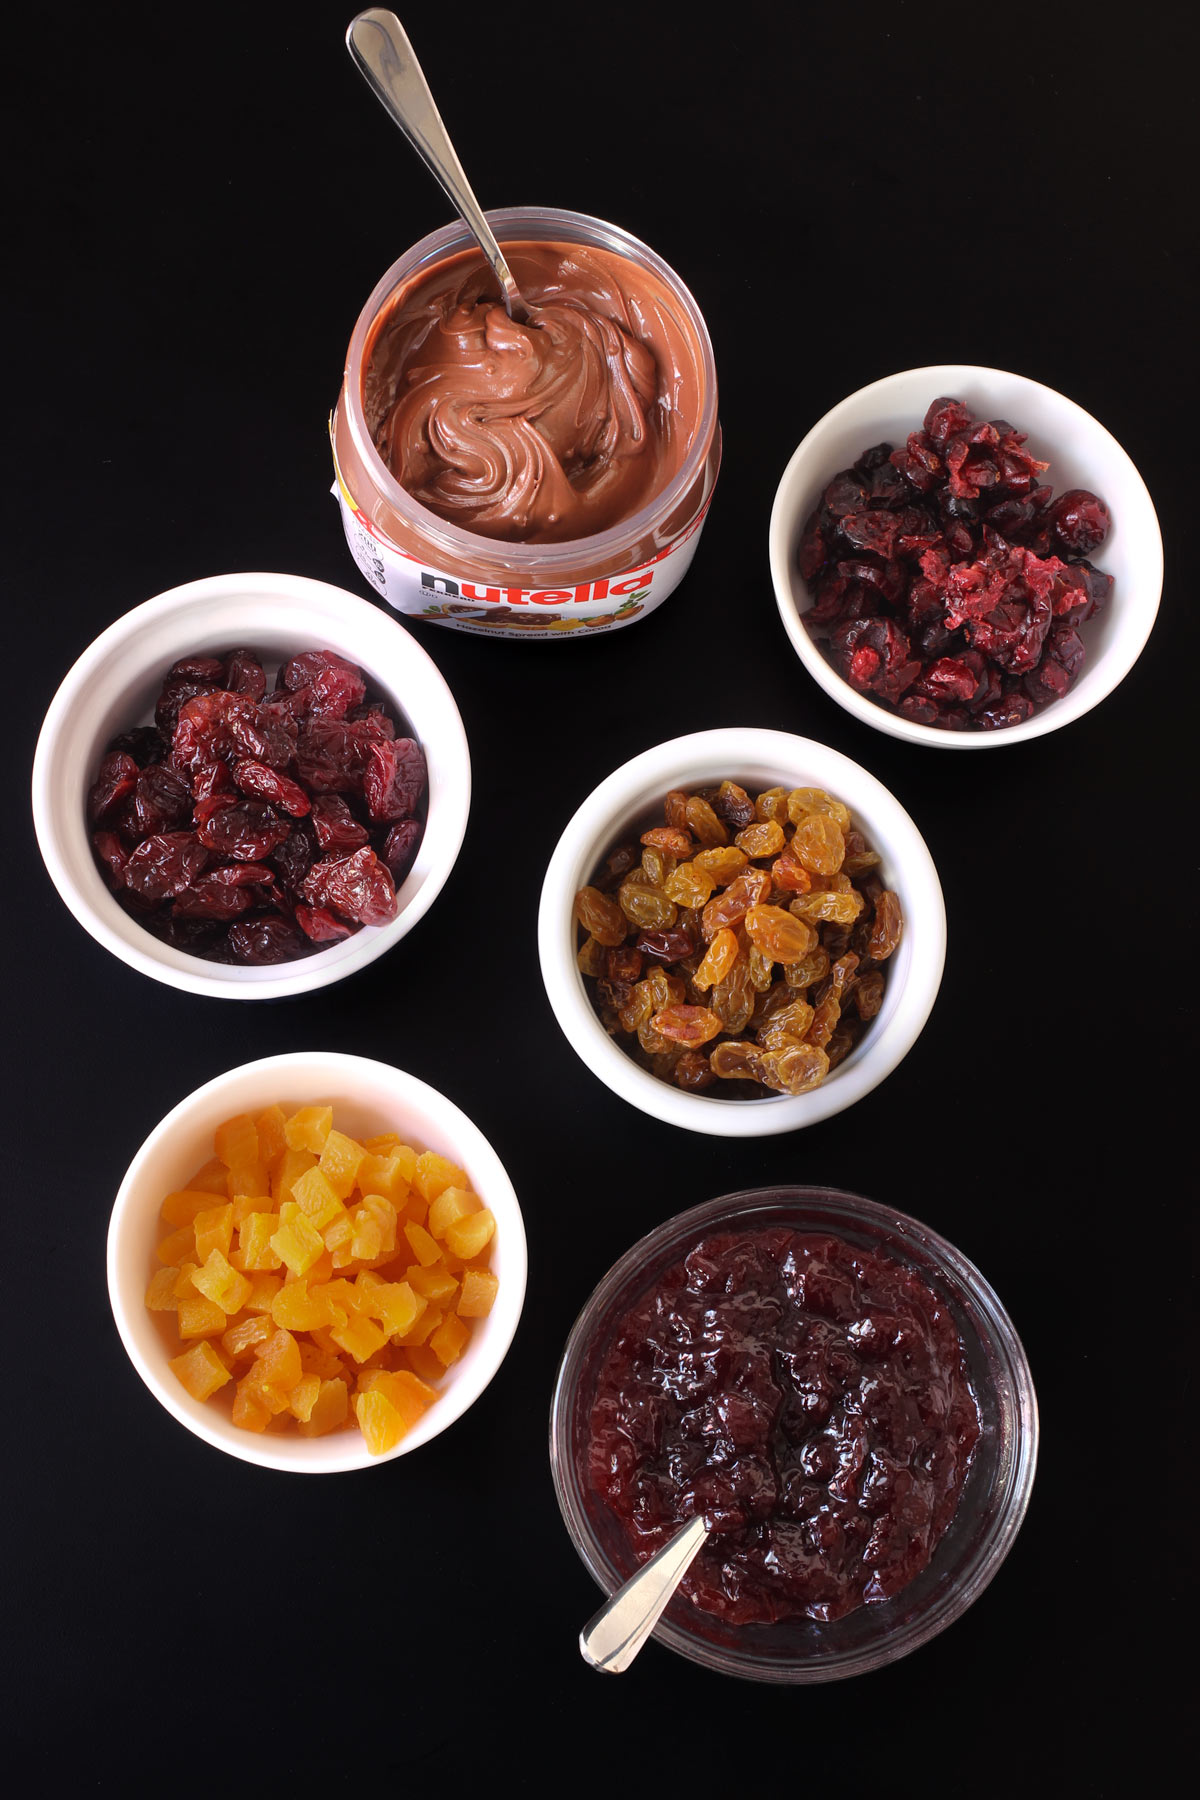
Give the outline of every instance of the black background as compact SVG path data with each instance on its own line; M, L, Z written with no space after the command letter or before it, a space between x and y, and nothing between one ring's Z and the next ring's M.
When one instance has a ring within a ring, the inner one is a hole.
M123 1786L140 1770L166 1791L244 1792L268 1778L480 1790L489 1761L526 1790L737 1781L740 1788L922 1793L951 1783L996 1794L1043 1771L1069 1791L1113 1795L1177 1728L1155 1663L1181 1598L1189 1498L1185 1255L1190 1033L1184 1019L1194 855L1180 785L1192 768L1190 582L1181 561L1194 446L1180 400L1191 349L1183 260L1197 42L1181 7L1135 6L1107 24L1091 9L892 5L688 7L506 4L412 6L405 21L483 205L559 204L623 223L678 268L708 316L721 383L725 465L694 568L677 596L631 631L535 646L413 626L456 694L474 754L473 814L459 863L431 914L390 956L346 983L294 1002L236 1006L175 993L109 958L69 917L37 861L24 793L39 722L59 680L103 626L153 593L214 572L277 568L364 592L332 503L326 425L356 313L389 261L449 216L446 202L359 80L342 45L351 6L39 7L10 45L11 249L4 289L9 452L4 670L9 1026L5 1352L7 1601L1 1686L6 1737L87 1786ZM619 1681L586 1670L574 1640L599 1598L562 1529L548 1473L545 1425L556 1362L575 1312L616 1256L671 1212L732 1188L780 1181L839 1184L914 1213L957 1242L999 1290L1027 1344L1042 1407L1042 1462L1025 1528L992 1587L951 1630L898 1666L833 1687L790 1692L720 1679L651 1646ZM189 1089L240 1061L307 1046L391 1059L454 1097L493 1140L522 1198L532 1253L526 1313L505 1368L469 1416L416 1456L326 1482L272 1474L215 1453L171 1421L134 1376L108 1314L103 1249L110 1201L142 1137ZM566 1049L541 989L533 925L542 872L563 823L594 784L629 755L683 731L744 723L813 735L867 765L915 816L940 870L949 914L949 960L933 1018L901 1068L856 1107L802 1134L740 1145L673 1131L621 1103ZM1060 733L986 754L945 755L868 730L825 698L791 654L770 592L765 534L775 483L803 432L843 395L887 372L954 360L1014 369L1069 394L1115 433L1147 480L1167 542L1164 606L1138 667L1098 709Z

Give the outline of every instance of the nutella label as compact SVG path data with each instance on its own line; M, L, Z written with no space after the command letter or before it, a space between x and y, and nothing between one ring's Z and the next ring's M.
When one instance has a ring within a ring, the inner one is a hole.
M672 593L691 563L707 509L707 500L683 531L652 559L623 568L599 579L566 587L529 589L486 585L466 571L426 566L389 540L359 511L343 482L334 457L337 476L331 491L338 501L348 546L362 574L395 611L459 629L504 637L555 636L611 630L644 617Z

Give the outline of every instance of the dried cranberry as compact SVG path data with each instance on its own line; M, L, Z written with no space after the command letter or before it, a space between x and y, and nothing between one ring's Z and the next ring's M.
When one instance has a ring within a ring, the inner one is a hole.
M1049 521L1058 540L1067 550L1079 555L1089 555L1105 541L1111 526L1111 516L1105 503L1089 490L1073 489L1060 497L1049 509Z

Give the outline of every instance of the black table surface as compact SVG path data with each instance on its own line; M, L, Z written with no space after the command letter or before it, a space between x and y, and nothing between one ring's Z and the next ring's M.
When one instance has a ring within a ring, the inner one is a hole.
M173 992L112 959L68 916L37 859L25 794L37 729L56 686L95 634L142 599L201 575L256 568L308 575L365 595L332 502L326 424L356 313L389 261L448 217L447 203L364 88L342 46L350 6L31 8L8 62L12 255L3 286L11 413L3 695L9 772L6 1350L9 1442L2 1710L5 1737L86 1786L123 1787L138 1769L169 1791L244 1792L266 1779L475 1784L489 1763L525 1789L714 1781L859 1792L1008 1791L1029 1740L1064 1791L1119 1795L1127 1755L1151 1758L1176 1729L1158 1649L1183 1600L1188 1508L1186 1187L1192 848L1185 817L1194 661L1180 530L1196 455L1180 398L1191 352L1178 173L1196 153L1183 77L1198 48L1183 8L1129 7L1118 25L1066 4L1014 11L866 1L817 7L631 7L416 6L405 20L483 204L556 203L623 223L680 270L709 319L721 384L725 463L697 559L680 592L634 630L534 646L412 625L454 690L474 755L474 799L463 853L433 911L392 953L355 978L295 1002L239 1006ZM618 1254L672 1212L732 1188L828 1182L912 1212L955 1241L994 1283L1025 1340L1042 1406L1042 1460L1024 1530L991 1587L953 1628L897 1666L828 1688L788 1691L716 1677L653 1645L620 1681L585 1669L575 1639L599 1597L559 1521L545 1445L555 1366L576 1310ZM328 1481L273 1474L216 1453L173 1422L133 1374L109 1316L103 1253L111 1199L142 1137L190 1089L240 1061L307 1046L392 1060L453 1097L484 1129L512 1174L530 1233L529 1297L509 1358L471 1414L415 1456ZM685 731L742 723L811 735L864 764L896 794L925 834L946 891L950 951L935 1012L903 1065L857 1106L805 1132L741 1144L674 1131L614 1097L565 1046L541 985L533 926L543 870L565 820L597 781L632 754ZM827 699L790 652L772 597L765 542L775 484L803 432L843 395L893 370L960 360L1019 371L1068 394L1112 430L1144 475L1163 524L1168 574L1158 623L1134 671L1096 710L1061 732L985 754L942 754L868 729Z

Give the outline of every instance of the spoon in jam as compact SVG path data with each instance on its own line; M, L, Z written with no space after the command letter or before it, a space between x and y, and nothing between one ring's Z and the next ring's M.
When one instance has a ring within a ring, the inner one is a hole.
M499 283L506 311L517 324L534 324L531 308L522 296L501 249L472 190L439 113L426 80L406 34L396 16L387 10L372 8L356 16L347 29L346 42L350 55L371 89L447 193L455 207L476 238Z
M645 1642L709 1534L702 1514L695 1516L619 1589L580 1632L579 1647L585 1662L603 1672L622 1672L629 1666Z

